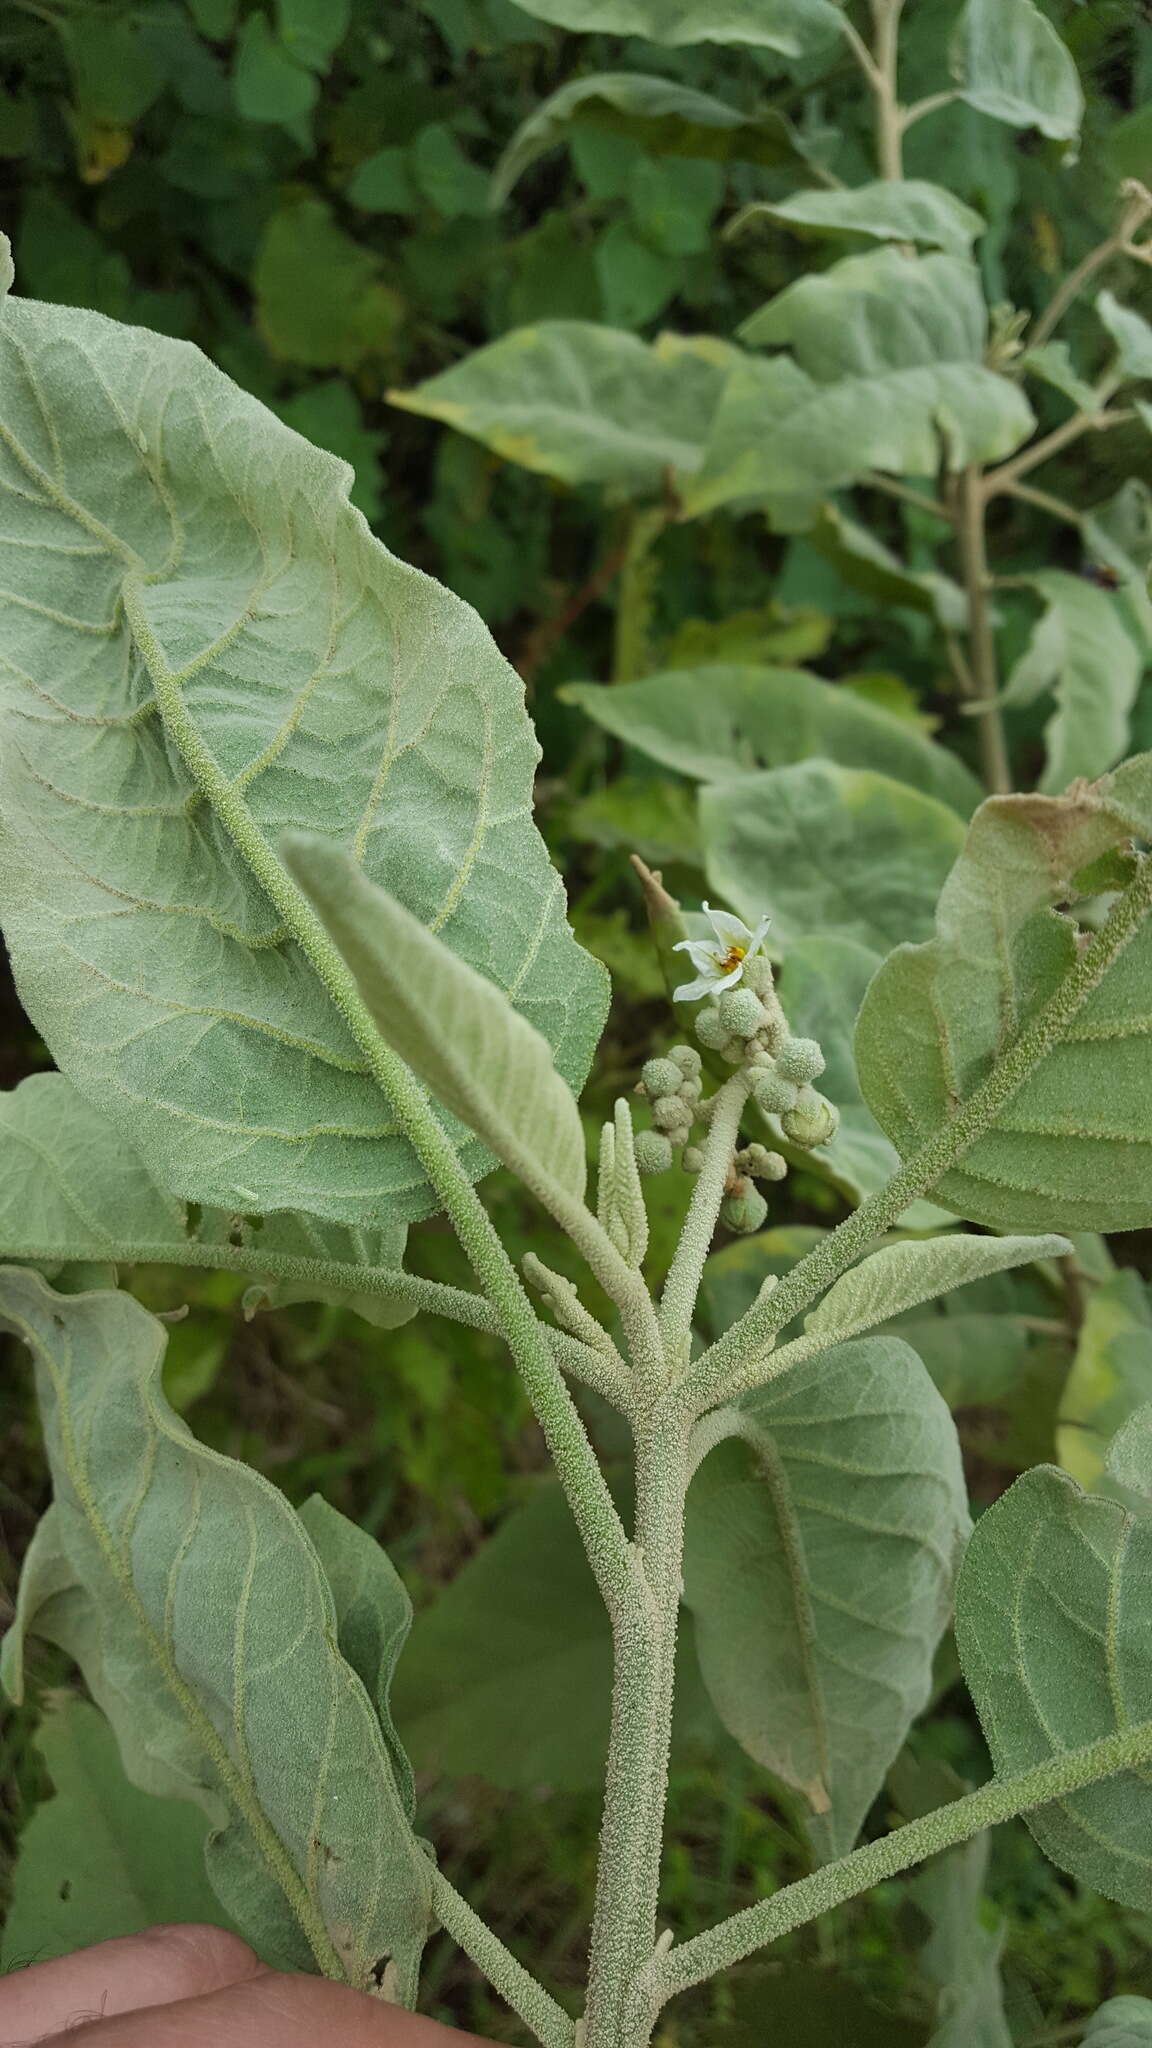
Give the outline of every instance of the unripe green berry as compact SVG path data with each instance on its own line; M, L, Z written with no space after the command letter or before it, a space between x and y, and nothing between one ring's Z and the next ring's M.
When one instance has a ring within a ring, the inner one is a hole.
M691 1126L691 1112L676 1094L658 1097L652 1106L652 1119L658 1130L671 1134L682 1132L686 1134Z
M653 1099L676 1094L681 1087L683 1076L678 1065L665 1058L653 1058L646 1062L642 1069L641 1079L648 1096Z
M754 1037L764 1024L764 1010L759 998L750 988L734 987L722 992L718 1001L718 1010L721 1021L731 1033L744 1040Z
M700 1054L695 1048L687 1045L678 1045L671 1048L668 1054L669 1061L677 1066L683 1075L691 1079L697 1078L700 1074L702 1065Z
M800 1084L811 1083L824 1072L825 1062L821 1048L815 1040L797 1037L788 1039L776 1055L778 1069L787 1079Z
M635 1157L639 1172L644 1176L654 1175L667 1170L672 1164L673 1152L670 1140L663 1132L656 1130L642 1130L636 1136L634 1143Z
M757 995L764 995L773 989L774 979L771 963L763 954L757 953L745 959L742 972L743 985Z
M758 1190L749 1185L747 1193L736 1193L726 1196L721 1206L720 1219L727 1228L738 1234L752 1234L761 1228L767 1216L768 1210L767 1203Z
M695 1021L695 1031L700 1044L711 1050L719 1050L729 1037L728 1029L722 1022L716 1008L711 1005L702 1008Z
M796 1085L783 1077L775 1067L754 1068L753 1094L758 1107L767 1114L781 1115L791 1110L796 1102L798 1093Z
M681 1163L685 1171L694 1174L700 1171L704 1162L704 1153L701 1148L694 1146L686 1146L683 1151Z
M839 1113L831 1103L809 1086L800 1090L794 1106L781 1117L781 1126L786 1136L796 1144L807 1150L828 1142L836 1132L839 1124Z

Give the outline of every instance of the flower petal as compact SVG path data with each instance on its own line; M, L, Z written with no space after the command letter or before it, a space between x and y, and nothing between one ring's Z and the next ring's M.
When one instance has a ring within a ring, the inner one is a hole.
M710 976L701 975L697 980L681 985L673 990L673 1002L695 1001L710 995L718 984L714 975Z
M687 939L675 944L672 950L683 950L688 952L691 963L700 973L715 972L718 965L717 947L707 941Z
M713 978L711 985L714 992L723 990L739 982L743 974L743 962L739 962L735 968L722 977Z
M747 950L752 937L750 930L739 917L722 910L714 910L706 903L701 906L725 952L735 944Z

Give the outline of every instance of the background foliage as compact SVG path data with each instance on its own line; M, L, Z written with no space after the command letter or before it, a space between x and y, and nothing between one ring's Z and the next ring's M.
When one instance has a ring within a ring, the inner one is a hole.
M0 206L25 292L190 338L291 425L355 465L355 501L385 542L474 603L525 678L544 751L537 816L569 885L577 931L613 971L617 1002L587 1107L593 1120L666 1032L661 976L626 855L635 848L693 903L705 889L691 786L747 774L747 813L821 822L869 796L868 708L903 719L914 873L888 807L870 904L776 882L773 917L791 942L783 992L796 1026L823 1037L844 1122L829 1175L795 1171L764 1232L712 1260L706 1302L719 1330L885 1167L884 1140L837 1073L828 989L861 993L877 957L895 938L922 938L976 791L977 750L936 623L955 572L950 536L923 510L865 490L871 561L832 519L801 538L725 512L668 529L649 564L644 645L622 646L612 602L629 537L625 513L592 488L558 483L390 401L513 329L548 320L600 321L648 340L664 329L724 336L827 257L797 210L721 235L749 202L786 202L815 164L854 187L872 178L870 111L852 58L788 60L770 49L571 35L500 0L268 0L12 2L0 27ZM316 1489L390 1546L420 1609L396 1702L444 1861L481 1910L556 1980L578 1979L591 1876L608 1661L604 1623L517 1384L492 1337L428 1323L380 1332L343 1307L255 1307L236 1275L180 1276L155 1268L132 1282L150 1308L191 1311L171 1329L166 1390L207 1441L258 1466L300 1503ZM922 1875L881 1891L680 2006L660 2037L666 2048L750 2048L770 2021L791 2044L925 2042L952 1987L1004 1959L1004 2040L1039 2046L1119 1989L1152 1994L1148 1919L1062 1879L1018 1826ZM1056 1456L1082 1484L1097 1483L1106 1441L1152 1383L1147 1245L1084 1238L1073 1274L999 1274L896 1319L958 1414L975 1505L987 1505L1026 1464ZM1152 22L1134 0L1049 0L1046 10L1074 53L1089 99L1079 155L957 103L909 134L905 165L989 220L976 251L989 301L1035 310L1113 224L1117 181L1152 167ZM804 1868L808 1851L783 1782L770 1791L708 1708L689 1643L682 1686L667 1903L687 1933ZM1088 647L1106 630L1085 566L1147 535L1147 427L1139 418L1056 457L1044 483L1074 506L1106 508L1086 537L1016 501L999 506L992 536L1006 651L1036 658L1037 599ZM86 1707L58 1699L34 1747L32 1714L6 1710L5 1864L31 1812L48 1896L56 1853L49 1785L104 1784L102 1827L133 1836L131 1793ZM874 1809L873 1826L916 1813L988 1767L947 1646L936 1669L937 1704ZM841 762L814 682L810 730L784 741L762 698L750 741L746 667L811 664L862 712ZM47 1492L30 1408L13 1392L3 1505L8 1584ZM755 916L780 858L730 802L709 878L739 912ZM521 2038L445 1942L429 1959L430 2008L509 2042ZM912 0L902 42L905 97L935 89L955 11L952 0ZM488 1184L510 1249L571 1270L566 1248L498 1175ZM1017 761L1040 776L1048 708L1017 667L1008 718ZM661 670L711 664L709 729L681 727ZM464 1278L453 1242L435 1222L414 1232L412 1265L446 1280ZM567 1588L559 1626L522 1619L544 1556ZM665 1179L651 1185L655 1270L670 1246L685 1192ZM1127 640L1130 747L1152 741L1152 693ZM46 1059L11 1004L3 1077L9 1086ZM1090 367L1103 359L1100 325L1085 302L1060 332ZM511 137L563 88L502 173L503 203L491 205L490 175ZM119 1927L139 1923L154 1876L127 1868ZM518 1676L514 1720L491 1697L492 1644ZM1152 315L1152 280L1133 267L1107 281ZM39 1916L18 1896L5 1955L17 1961ZM644 674L602 707L580 683ZM1063 418L1066 401L1040 393L1041 427ZM702 127L717 137L714 154L689 153ZM79 1922L58 1914L61 1947Z

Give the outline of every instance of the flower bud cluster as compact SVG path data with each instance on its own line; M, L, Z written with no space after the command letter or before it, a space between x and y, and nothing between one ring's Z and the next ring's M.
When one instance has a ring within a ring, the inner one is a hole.
M637 1093L650 1102L654 1129L638 1133L635 1143L636 1161L641 1174L654 1174L665 1170L672 1164L674 1149L688 1145L693 1125L701 1115L702 1079L700 1054L692 1047L680 1045L672 1048L668 1055L651 1059L644 1065Z
M759 954L745 961L741 984L722 991L714 1002L701 1009L694 1026L699 1043L718 1053L729 1065L736 1066L771 1056L788 1039L787 1025L774 990L771 963Z

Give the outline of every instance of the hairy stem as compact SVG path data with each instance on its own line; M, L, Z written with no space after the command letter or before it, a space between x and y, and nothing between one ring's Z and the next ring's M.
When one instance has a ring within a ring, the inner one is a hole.
M747 1071L738 1071L718 1091L705 1145L701 1170L696 1179L688 1212L661 1299L660 1322L662 1337L673 1371L687 1364L692 1322L703 1269L714 1235L742 1115L751 1084Z
M1130 240L1152 211L1152 195L1134 179L1121 186L1123 201L1120 217L1113 232L1083 258L1061 283L1027 339L1030 348L1040 347L1048 340L1068 309L1097 271L1119 254L1126 253Z
M572 2048L576 2035L575 2022L518 1961L497 1936L459 1894L439 1868L433 1875L433 1906L441 1924L533 2034L543 2048Z
M985 531L985 498L980 470L970 466L960 479L958 541L969 612L969 667L977 690L968 708L979 717L979 742L985 787L993 794L1008 793L1013 784L998 696L997 654L989 598L989 578Z
M1136 417L1130 409L1121 408L1091 413L1083 412L1075 414L1047 435L1031 443L1017 455L984 475L981 486L981 493L986 503L1013 485L1019 477L1025 475L1089 431L1103 431Z
M612 678L614 683L629 682L643 675L649 667L649 645L657 564L653 556L653 547L669 521L667 507L641 508L632 514L626 543L621 561L616 608Z
M1051 997L980 1086L884 1187L871 1196L784 1277L776 1291L763 1297L697 1360L677 1391L680 1404L697 1416L728 1398L732 1387L757 1384L779 1330L805 1309L889 1229L913 1200L928 1193L983 1133L1065 1031L1091 993L1152 912L1152 857L1145 856L1102 926Z
M898 98L898 35L904 0L872 0L874 31L873 53L877 159L881 178L898 182L903 176L902 140L904 121Z
M1123 1729L1086 1746L1059 1754L1028 1770L1000 1779L829 1864L655 1960L646 1975L652 2016L669 1997L700 1982L888 1878L995 1825L1062 1798L1124 1770L1146 1765L1152 1757L1152 1721Z

